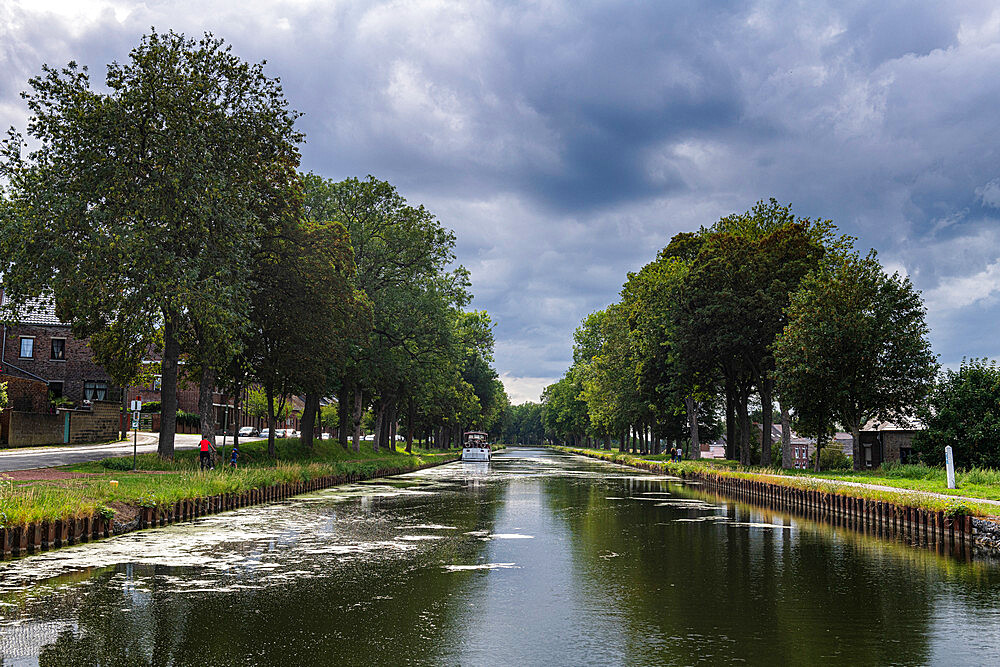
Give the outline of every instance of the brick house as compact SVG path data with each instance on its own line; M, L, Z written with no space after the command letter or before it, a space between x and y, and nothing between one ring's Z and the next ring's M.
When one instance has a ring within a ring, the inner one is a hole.
M870 422L861 428L860 441L862 456L862 466L872 468L878 468L883 462L908 463L913 462L912 445L914 436L924 428L914 420L912 423Z
M17 318L17 323L0 325L0 377L5 376L32 379L46 383L53 398L63 397L76 403L87 401L120 401L120 392L104 369L96 362L87 341L74 337L69 326L58 319L52 299L40 298L29 302ZM7 305L6 298L0 286L0 303Z

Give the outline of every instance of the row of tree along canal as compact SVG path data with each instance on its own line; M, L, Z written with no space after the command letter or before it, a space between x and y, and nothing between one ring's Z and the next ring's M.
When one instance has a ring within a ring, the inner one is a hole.
M275 428L289 394L305 396L301 438L311 446L322 397L338 397L340 443L358 450L364 413L375 413L376 447L396 448L396 424L403 423L408 447L417 432L446 447L466 428L489 429L508 401L492 364L493 328L486 312L464 312L472 299L468 270L454 262L455 235L422 206L407 203L391 184L371 178L336 181L298 171L304 135L277 79L266 75L263 65L242 62L221 39L152 31L123 62L109 64L104 88L93 90L85 66L44 67L24 95L32 117L26 138L12 132L0 150L0 175L7 184L0 196L0 269L12 320L38 298L53 298L60 318L88 343L118 386L141 386L157 375L161 382L160 456L173 457L178 381L199 384L201 431L211 439L215 433L214 393L221 388L238 399L249 386L264 390L272 458ZM158 350L159 364L148 365L150 350Z
M802 434L816 437L819 449L837 424L854 434L854 465L861 465L858 432L872 418L888 419L913 410L928 392L938 367L928 341L922 301L906 277L887 274L873 253L860 257L849 237L839 235L831 221L799 217L773 199L694 232L677 234L641 271L629 274L619 301L587 317L574 335L573 364L563 378L545 390L541 416L546 432L558 440L579 443L590 438L609 446L615 438L623 452L633 441L642 452L658 453L662 442L684 442L690 458L700 457L700 440L726 434L726 458L768 466L776 456L786 468L793 465L789 422ZM785 438L772 453L771 432L777 402ZM756 416L752 413L752 401L763 407ZM760 433L753 435L755 421L760 423Z

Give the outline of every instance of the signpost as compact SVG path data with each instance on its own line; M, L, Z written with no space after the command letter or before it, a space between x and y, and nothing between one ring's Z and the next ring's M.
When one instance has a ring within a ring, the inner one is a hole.
M950 445L945 447L945 452L947 475L947 487L950 489L956 489L953 453L952 447Z
M142 405L141 396L137 396L137 399L131 402L132 416L132 421L131 425L133 432L134 441L133 462L133 471L135 471L137 467L137 435L139 424Z

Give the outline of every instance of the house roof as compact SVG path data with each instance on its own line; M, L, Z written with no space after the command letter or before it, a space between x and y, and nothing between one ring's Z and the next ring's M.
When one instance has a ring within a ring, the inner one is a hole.
M908 431L925 430L926 426L918 419L914 417L896 422L885 421L880 422L873 420L870 421L861 428L862 431Z
M51 295L47 294L36 298L27 299L17 310L11 313L16 324L68 326L63 322L56 316L55 302ZM12 302L0 287L0 304L6 308L12 306Z

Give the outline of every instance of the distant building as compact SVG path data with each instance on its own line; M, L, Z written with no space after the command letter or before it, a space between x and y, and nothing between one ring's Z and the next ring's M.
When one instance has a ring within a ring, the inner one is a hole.
M924 429L923 425L914 420L909 423L878 422L872 421L865 425L860 432L860 438L862 461L862 466L868 468L878 468L883 462L906 463L913 462L912 442L915 435Z
M17 323L0 325L0 376L18 377L45 382L53 399L63 397L76 403L99 400L120 401L120 392L102 366L97 363L87 340L75 338L69 327L56 316L54 303L49 297L31 300L17 315ZM0 304L9 305L2 287L0 287Z

